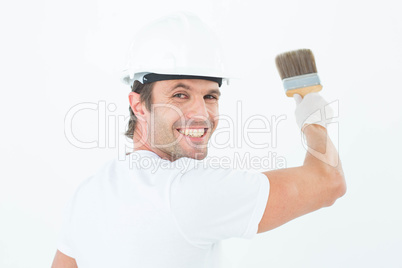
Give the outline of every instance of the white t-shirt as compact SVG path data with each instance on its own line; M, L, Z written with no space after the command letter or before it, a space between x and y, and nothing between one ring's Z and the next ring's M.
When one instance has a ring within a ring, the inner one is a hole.
M269 181L263 173L219 168L206 166L206 162L185 158L172 162L162 159L153 152L141 150L132 153L123 160L114 159L106 164L95 174L81 184L67 206L58 245L58 250L75 259L79 268L120 268L131 267L186 268L217 267L219 256L219 242L224 239L236 237L251 239L256 233L267 203L269 191Z

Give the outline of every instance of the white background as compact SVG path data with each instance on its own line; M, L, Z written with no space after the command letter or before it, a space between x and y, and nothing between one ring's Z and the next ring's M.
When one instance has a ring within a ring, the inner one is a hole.
M56 248L56 241L61 222L61 210L80 182L92 174L105 162L117 155L118 148L108 141L92 149L77 148L65 138L64 118L70 109L80 103L115 105L117 109L105 112L112 118L128 115L128 88L119 82L119 72L124 67L126 53L135 31L149 21L172 11L185 10L195 13L217 31L226 50L232 71L242 74L243 79L234 80L230 86L222 86L221 113L235 118L241 101L243 121L256 114L267 117L285 115L287 119L277 125L277 146L258 150L244 143L225 149L211 148L210 156L232 156L236 153L263 157L270 151L286 159L287 167L301 165L305 154L293 115L295 101L285 96L273 60L278 53L299 48L310 48L314 52L323 88L322 95L329 101L339 101L339 115L331 132L338 146L348 185L347 194L332 206L302 217L269 232L258 235L252 241L232 239L224 242L224 267L402 267L402 199L401 164L402 110L401 106L402 24L399 1L296 1L247 1L213 0L197 1L76 1L26 1L3 2L0 9L1 45L0 55L1 73L0 113L1 117L0 220L0 267L50 267ZM98 110L86 110L75 117L72 126L75 134L80 140L95 141L102 130L98 131ZM271 142L271 134L256 134L255 143ZM118 129L103 120L111 136ZM125 127L119 125L120 141Z

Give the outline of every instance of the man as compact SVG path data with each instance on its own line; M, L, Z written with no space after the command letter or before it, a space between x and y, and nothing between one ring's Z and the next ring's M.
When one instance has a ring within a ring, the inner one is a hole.
M251 238L257 233L266 232L302 215L332 204L345 193L345 181L337 153L329 138L322 122L301 126L311 152L306 154L303 166L259 173L251 171L237 171L203 165L201 160L207 156L207 144L218 123L218 106L222 81L228 80L223 71L221 58L213 34L196 16L180 13L163 18L144 28L137 36L124 80L133 87L129 97L131 118L126 135L134 139L134 151L123 161L111 161L81 185L73 197L66 212L57 252L52 267L216 267L218 257L217 245L221 240L233 237ZM303 100L297 100L297 110L303 110L303 114L311 114L326 104L317 93L310 98L316 98L317 107L305 107ZM296 113L299 122L306 122Z

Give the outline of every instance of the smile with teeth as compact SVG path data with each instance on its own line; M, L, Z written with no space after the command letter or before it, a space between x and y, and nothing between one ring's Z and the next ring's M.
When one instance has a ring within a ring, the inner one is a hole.
M207 130L207 128L200 128L198 129L178 129L179 132L184 135L191 137L203 137Z

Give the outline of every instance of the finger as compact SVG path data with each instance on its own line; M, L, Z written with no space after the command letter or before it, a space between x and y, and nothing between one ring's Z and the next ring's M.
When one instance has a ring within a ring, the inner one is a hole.
M303 100L302 99L301 95L297 94L294 94L293 97L296 103L297 104L301 104L299 103Z

